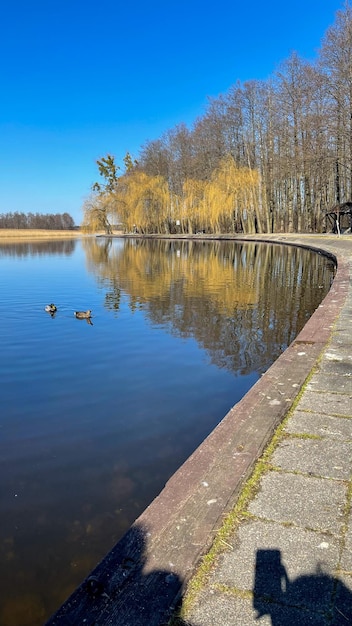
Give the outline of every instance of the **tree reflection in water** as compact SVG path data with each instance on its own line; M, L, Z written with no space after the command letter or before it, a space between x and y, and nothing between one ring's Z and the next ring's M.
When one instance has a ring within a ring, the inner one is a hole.
M246 242L127 239L115 246L116 240L107 239L83 241L89 268L106 287L105 306L118 315L122 292L127 297L131 310L142 309L153 324L166 326L171 333L183 337L193 337L210 355L212 363L244 376L254 368L262 374L278 356L293 340L329 289L333 275L332 262L314 252L289 246Z

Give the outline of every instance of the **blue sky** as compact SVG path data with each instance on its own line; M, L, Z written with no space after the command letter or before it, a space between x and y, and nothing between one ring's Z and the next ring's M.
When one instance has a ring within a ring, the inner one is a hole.
M4 0L0 15L0 63L1 87L0 110L0 211L67 212L80 224L82 217L82 205L97 177L96 159L110 152L120 163L127 150L137 159L140 147L147 141L159 138L163 132L182 122L189 125L204 112L208 97L224 93L238 80L267 79L293 50L307 60L314 60L325 31L335 21L335 13L345 5L341 0L296 0L290 3L277 0L244 2L225 0L207 3L196 0L157 0L126 2L107 0L100 2L89 0Z

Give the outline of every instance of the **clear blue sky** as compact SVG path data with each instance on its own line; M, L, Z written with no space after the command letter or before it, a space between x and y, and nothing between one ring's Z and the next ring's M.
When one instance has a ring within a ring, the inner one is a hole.
M147 141L159 138L164 131L182 122L189 125L204 112L208 96L216 96L227 91L237 80L267 79L293 50L307 60L313 60L326 30L335 21L335 13L345 5L341 0L250 1L222 0L209 3L192 0L136 0L132 2L79 0L4 0L0 16L1 94L0 101L0 211L67 212L80 224L82 216L82 204L97 176L96 159L110 152L120 162L127 150L137 159L140 147Z

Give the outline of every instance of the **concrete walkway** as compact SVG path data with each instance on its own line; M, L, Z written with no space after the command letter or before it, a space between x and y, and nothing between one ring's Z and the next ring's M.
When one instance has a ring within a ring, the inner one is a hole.
M273 236L257 239L327 250L338 259L338 269L330 292L296 339L172 477L162 491L105 558L48 622L49 626L84 625L153 626L169 623L196 626L248 626L255 624L278 626L331 626L352 624L352 522L350 502L352 494L352 284L352 236ZM182 599L181 618L176 617L174 606Z
M336 321L319 358L295 405L276 433L271 446L259 465L246 499L227 523L198 574L190 582L181 611L182 618L171 623L198 626L294 626L346 626L352 623L352 331L352 241L350 237L337 239L316 237L310 239L314 245L331 251L338 257L340 268L345 265L346 275L342 279L346 288L346 300L336 302ZM308 243L309 237L285 238L285 240Z

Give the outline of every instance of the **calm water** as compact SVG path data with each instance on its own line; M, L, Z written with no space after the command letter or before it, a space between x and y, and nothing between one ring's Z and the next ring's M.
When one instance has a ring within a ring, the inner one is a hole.
M289 344L328 291L333 275L332 265L322 256L289 247L261 244L89 239L90 240L0 245L0 339L1 343L0 492L1 503L0 556L1 593L0 626L33 626L43 623L105 554L158 493L170 476ZM74 318L73 310L93 309L92 325ZM52 318L43 307L53 301L59 309Z

